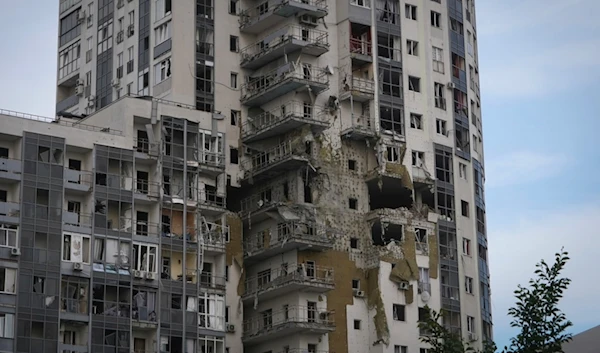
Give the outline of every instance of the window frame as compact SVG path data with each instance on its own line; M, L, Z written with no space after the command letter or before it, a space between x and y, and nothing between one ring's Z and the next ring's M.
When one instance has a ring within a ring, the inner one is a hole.
M68 262L72 263L79 262L87 264L91 264L92 258L91 247L92 241L90 236L85 234L76 233L70 232L66 232L62 234L61 253L61 261ZM71 249L73 244L72 243L72 236L75 235L82 238L81 244L85 247L85 239L89 240L88 241L87 249L87 262L85 256L85 251L82 251L82 261L73 261L71 258L70 253L66 254L66 241L69 237L70 244L69 249ZM66 255L69 255L68 258L66 258Z

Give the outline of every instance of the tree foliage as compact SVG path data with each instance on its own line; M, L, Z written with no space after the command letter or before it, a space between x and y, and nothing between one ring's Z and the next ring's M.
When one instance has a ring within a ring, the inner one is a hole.
M571 280L560 276L569 258L568 253L561 249L561 252L555 255L555 262L551 267L543 260L536 265L535 278L530 279L528 287L518 286L514 293L516 298L516 305L508 310L508 314L514 318L510 325L521 330L517 336L511 339L510 346L504 348L503 353L562 353L562 345L571 340L571 334L565 332L572 324L557 306ZM425 320L419 322L418 326L422 334L420 340L430 346L429 353L492 353L496 351L496 345L492 342L485 342L483 350L478 351L457 332L452 331L442 324L442 320L445 314L443 310L438 313L426 306L427 314Z

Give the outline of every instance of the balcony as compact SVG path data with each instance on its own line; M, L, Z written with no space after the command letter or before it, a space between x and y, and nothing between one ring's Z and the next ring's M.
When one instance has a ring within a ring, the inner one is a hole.
M328 235L325 229L313 223L307 223L291 221L292 222L280 223L277 226L277 230L276 237L271 237L262 232L253 234L252 236L246 237L244 244L244 260L248 263L263 260L270 257L296 249L299 250L324 251L333 247L333 241Z
M96 173L95 184L96 192L103 193L107 193L110 199L110 195L129 194L131 192L133 188L133 178L128 176L116 174L102 173Z
M249 160L245 160L242 164L242 168L244 171L244 180L252 178L255 183L258 179L271 178L285 171L296 169L308 163L308 159L303 149L300 154L296 145L292 147L292 143L288 141L274 147L269 150L252 155Z
M226 194L222 193L212 190L205 189L200 191L198 195L198 203L201 210L204 215L214 216L220 214L225 211L226 205Z
M265 312L261 315L257 315L243 323L243 333L242 340L244 344L251 345L283 337L290 337L297 334L308 334L317 336L333 332L335 328L334 313L313 307L299 306L287 306L285 309L271 312Z
M0 224L4 223L19 224L20 214L20 203L6 202L0 201Z
M351 118L352 120L350 126L342 130L341 134L343 138L347 138L355 140L361 140L365 139L374 138L376 134L375 131L375 126L374 122L372 118L368 116L356 115L352 115Z
M241 50L241 67L254 70L259 68L285 55L301 50L303 54L311 55L317 57L325 53L329 50L328 33L324 31L297 26L290 25L279 29L261 40Z
M136 220L135 226L135 230L134 235L138 237L146 237L157 238L161 234L160 227L159 223L150 222L143 220Z
M275 26L286 18L296 16L307 15L322 18L328 14L327 0L282 0L274 4L268 1L265 1L254 7L240 12L240 31L248 33L257 34Z
M85 297L80 299L66 298L61 298L61 319L67 321L76 321L89 322L88 309L88 299L89 298Z
M197 164L200 168L200 173L212 176L216 176L224 172L225 166L225 154L222 152L217 152L207 151L201 148L191 148L188 152L188 165L193 164Z
M313 131L316 135L329 127L329 122L326 121L327 117L327 113L324 109L314 107L298 101L290 101L281 107L260 113L259 115L248 117L242 127L242 141L245 143L253 142L284 134L297 129L306 124L311 125Z
M309 88L314 94L318 94L329 87L329 79L327 71L325 69L311 66L306 64L298 64L290 62L283 65L272 71L262 74L262 76L252 77L249 82L242 86L241 102L246 105L251 106L259 106L271 101L285 94L296 90L300 88Z
M227 240L229 236L229 226L223 226L217 223L207 222L203 222L203 223L200 229L198 238L201 246L203 247L205 253L213 254L217 253L221 253L225 251L225 245Z
M81 0L64 0L60 2L60 6L59 10L61 15L65 12L72 8L81 2Z
M138 138L133 140L134 144L133 148L135 153L136 162L143 162L150 159L155 159L159 156L160 146L158 143L151 143L148 139L142 138Z
M343 101L351 98L357 102L366 102L374 99L375 89L375 83L373 79L369 79L357 77L352 75L347 75L341 79L340 84L340 100Z
M0 182L8 183L12 183L17 182L21 180L22 164L21 160L16 159L0 158Z
M365 65L373 62L372 51L372 42L368 40L364 40L359 37L350 37L350 54L353 64L360 66Z
M85 194L91 191L91 187L93 183L93 175L91 172L76 170L65 168L64 172L65 184L64 182L65 191L71 191L75 193Z
M75 212L64 210L62 213L63 224L64 226L64 230L79 233L87 234L91 234L92 230L92 215L87 213Z
M56 112L61 112L65 111L70 108L77 105L79 102L79 95L75 94L72 95L62 100L56 104Z
M300 264L289 267L287 266L274 270L268 271L246 279L245 286L246 291L241 300L246 302L253 301L256 297L260 301L265 300L284 295L291 292L303 292L324 293L334 288L334 273L333 268L329 268Z
M134 199L138 202L147 204L152 203L158 201L160 194L160 183L147 180L148 179L135 179L133 184L134 188L133 193Z
M88 348L87 344L85 345L73 345L61 343L59 343L59 352L62 353L86 353L88 352Z

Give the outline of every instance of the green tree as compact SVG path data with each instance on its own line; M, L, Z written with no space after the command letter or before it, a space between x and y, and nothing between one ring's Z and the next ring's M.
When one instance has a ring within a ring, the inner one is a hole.
M514 318L510 325L521 330L517 336L511 339L510 346L504 348L503 353L562 353L562 345L571 340L571 334L565 332L572 324L557 306L572 280L560 276L569 258L568 253L561 249L561 252L555 255L555 262L551 267L543 260L536 265L535 278L530 279L528 287L519 286L514 293L517 301L514 307L509 309L508 314ZM496 351L496 345L492 342L486 342L482 351L478 351L457 332L452 331L441 324L445 311L438 313L425 306L427 312L426 319L417 324L422 334L420 340L430 346L430 353L492 353Z

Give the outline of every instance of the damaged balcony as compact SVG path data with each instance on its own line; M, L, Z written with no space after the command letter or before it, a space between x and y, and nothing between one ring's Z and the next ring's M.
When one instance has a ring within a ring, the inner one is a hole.
M365 180L367 184L369 193L369 204L371 210L386 209L411 208L413 203L413 189L414 187L406 166L400 163L386 162L383 168L379 167L366 174Z
M19 224L20 220L20 204L12 202L0 201L0 224L6 224L4 223L13 224Z
M3 157L0 157L0 182L5 183L13 183L21 181L22 161L17 159L11 159Z
M92 216L91 214L79 212L71 210L63 210L62 215L64 230L79 233L87 234L91 234L92 222Z
M293 250L299 250L324 251L333 248L333 241L328 235L325 229L313 223L291 221L277 224L277 231L276 236L272 237L269 230L259 232L245 238L244 245L244 259L247 263L259 261L283 253Z
M204 190L200 190L198 196L198 204L202 214L210 217L212 216L216 216L224 212L226 207L226 194L218 192L216 188L206 185Z
M258 273L258 275L246 279L245 286L246 291L242 298L243 301L250 302L256 299L259 301L266 300L281 296L291 292L300 292L323 293L333 289L334 287L334 272L333 268L316 266L309 264L296 264L289 266L285 263L281 268L273 270L269 269Z
M160 183L148 180L148 172L137 171L137 177L134 181L134 189L133 195L136 202L148 204L154 202L158 201L160 194Z
M358 77L353 75L346 75L341 78L340 85L340 94L339 98L341 102L352 98L353 101L358 102L367 102L374 99L375 89L375 84L373 79L365 78Z
M334 331L335 327L334 312L319 309L315 306L301 306L289 305L282 310L274 311L271 309L264 311L243 323L243 330L242 343L252 345L271 340L283 337L289 337L298 334L323 335Z
M242 86L241 102L246 105L251 106L260 106L277 98L285 94L301 88L307 89L314 94L318 94L329 87L329 79L327 69L316 67L306 64L288 62L273 70L265 73L258 72L250 76L249 82Z
M373 119L370 117L365 115L361 115L351 114L351 123L348 128L342 129L341 134L342 138L347 138L355 140L361 140L373 138L376 136L375 128Z
M68 322L81 323L89 321L88 311L89 299L89 280L75 277L65 277L62 278L61 285L61 301L60 305L61 315L61 320Z
M185 240L186 245L195 248L197 247L197 243L196 216L195 212L187 212L185 230L183 225L184 219L183 212L178 210L173 210L163 209L161 216L162 220L160 232L161 232L161 243L163 246L183 249L184 241Z
M327 117L326 111L320 107L318 108L306 103L297 101L290 101L280 107L248 117L242 127L242 142L248 143L284 134L290 131L297 129L306 124L310 125L314 135L318 134L329 127L329 122L326 121Z
M240 30L242 32L257 34L271 28L281 22L285 19L293 16L298 17L305 15L311 16L315 18L321 18L326 16L328 12L327 0L281 0L274 3L269 1L264 1L257 5L249 9L242 11L239 16Z
M150 163L150 160L157 160L160 150L160 145L157 143L150 142L147 132L142 130L138 130L138 137L133 139L134 145L134 152L135 158L137 163L141 164L145 164Z
M373 62L372 51L371 30L371 26L355 23L350 23L350 54L353 64L360 66L368 64Z
M64 177L65 181L64 186L66 192L70 191L74 193L84 194L89 192L93 183L94 176L91 172L65 168L64 173Z
M286 55L299 51L305 54L318 57L325 53L329 50L328 33L324 31L292 25L288 25L275 31L258 42L251 45L241 50L241 62L240 67L255 70Z
M372 221L371 232L372 244L380 246L386 246L392 242L401 243L405 238L403 225L393 223L386 215L381 212L373 212L367 216L367 220Z
M297 169L301 166L308 164L308 157L305 150L298 151L298 146L293 146L290 140L274 147L264 152L260 152L251 156L242 165L244 172L244 180L252 179L255 183L258 179L272 178L285 171Z
M148 290L142 287L134 287L133 291L132 316L132 325L134 329L148 329L152 330L156 328L157 324L157 293Z
M225 245L229 237L229 226L224 226L218 223L203 221L199 231L199 239L200 243L203 248L205 253L210 254L217 254L225 252Z

